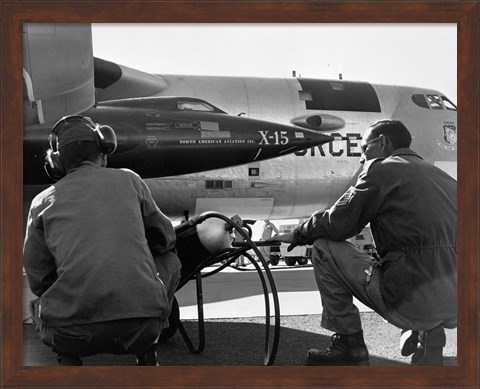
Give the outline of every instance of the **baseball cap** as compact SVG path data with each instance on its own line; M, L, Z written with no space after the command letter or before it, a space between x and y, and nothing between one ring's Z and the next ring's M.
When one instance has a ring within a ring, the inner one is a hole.
M56 148L57 150L71 143L81 141L89 141L96 142L95 133L96 127L97 125L89 118L78 115L71 115L73 116L68 116L61 119L56 123L52 130L52 134L56 139Z
M89 127L85 124L79 123L75 123L60 131L58 135L58 150L65 146L71 143L81 141L89 141L96 142L94 131Z

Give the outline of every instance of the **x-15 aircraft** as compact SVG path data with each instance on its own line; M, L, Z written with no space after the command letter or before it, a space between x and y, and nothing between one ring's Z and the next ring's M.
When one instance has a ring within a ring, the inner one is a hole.
M259 161L303 150L331 141L333 138L321 133L276 123L229 115L212 105L200 99L184 97L147 97L101 102L81 114L89 117L95 122L109 125L116 131L118 146L116 152L108 158L109 167L128 167L139 173L145 178L168 176L195 172ZM30 185L38 185L52 183L43 171L43 162L52 125L48 123L31 126L26 129L24 141L24 181Z

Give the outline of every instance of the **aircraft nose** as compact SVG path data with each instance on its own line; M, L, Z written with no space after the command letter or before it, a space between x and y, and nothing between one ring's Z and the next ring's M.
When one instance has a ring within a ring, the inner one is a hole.
M293 129L289 129L290 144L301 150L305 149L307 147L312 147L324 144L329 142L333 140L334 138L328 135L312 130L308 130L294 127Z
M148 106L144 109L135 105L141 103L145 105L148 101L136 101L104 104L98 112L105 116L111 112L111 117L115 117L115 123L110 123L117 133L118 149L109 159L109 166L128 167L145 177L162 177L206 171L256 162L298 152L330 142L333 138L320 132L285 124L244 117L232 116L224 113L210 112L157 110ZM98 122L103 122L99 117Z

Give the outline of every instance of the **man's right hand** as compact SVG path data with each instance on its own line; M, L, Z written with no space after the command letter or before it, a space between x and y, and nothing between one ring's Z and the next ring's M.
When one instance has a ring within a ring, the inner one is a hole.
M294 233L286 233L284 234L278 234L272 237L267 239L267 241L274 242L288 243L290 244L287 249L288 253L289 252L297 245L293 244L295 237L294 238Z

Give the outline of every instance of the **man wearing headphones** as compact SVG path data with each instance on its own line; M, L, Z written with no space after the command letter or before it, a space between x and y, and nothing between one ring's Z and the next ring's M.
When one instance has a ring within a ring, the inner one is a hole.
M171 222L157 207L148 188L138 175L128 169L106 169L107 156L116 150L116 135L110 127L96 124L81 115L62 118L52 129L46 160L46 172L58 181L35 197L30 208L24 246L24 266L31 290L39 298L35 304L34 320L43 342L58 353L61 365L82 365L82 357L99 353L136 354L138 365L156 365L155 343L162 329L167 326L171 305L180 274L180 261L173 251L176 241L175 233Z

